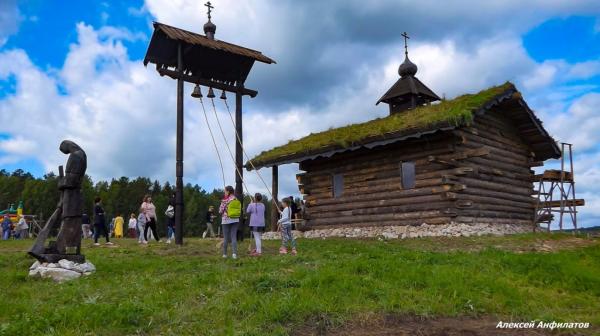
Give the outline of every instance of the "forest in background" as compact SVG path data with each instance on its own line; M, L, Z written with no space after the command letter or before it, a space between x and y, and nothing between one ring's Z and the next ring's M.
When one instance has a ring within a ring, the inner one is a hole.
M138 177L134 179L123 177L109 181L99 181L94 183L90 177L86 175L82 183L82 192L84 200L83 211L93 216L93 200L97 195L102 198L107 220L111 219L119 213L125 218L126 223L131 213L137 214L143 198L147 194L151 195L157 210L159 235L164 237L166 233L166 217L164 213L167 207L169 197L175 188L169 182L161 183L157 180L153 181L145 177ZM59 191L57 187L57 176L51 172L40 178L36 178L31 174L20 169L15 170L11 173L3 169L0 172L0 210L7 209L12 203L16 207L21 200L24 205L24 215L36 215L38 219L47 219L53 212L59 200ZM224 191L217 188L211 192L207 192L197 185L187 183L183 189L185 203L184 216L184 236L199 236L206 229L205 216L209 205L213 205L217 210ZM267 196L263 194L263 201L266 206L266 224L270 228L270 215L271 203ZM248 204L251 200L246 194L244 204ZM218 218L216 224L220 224Z

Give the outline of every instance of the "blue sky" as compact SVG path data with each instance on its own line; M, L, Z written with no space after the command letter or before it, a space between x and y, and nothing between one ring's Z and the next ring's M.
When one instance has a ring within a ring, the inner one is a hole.
M583 215L590 226L600 217L600 148L597 128L600 124L600 10L594 1L521 3L517 1L453 1L452 8L438 8L435 1L381 1L365 4L359 1L335 1L321 2L215 0L214 21L217 25L217 38L257 49L278 61L278 65L255 65L248 84L260 91L259 97L245 103L246 147L253 154L312 132L386 115L385 107L373 104L395 80L397 66L402 60L402 30L413 36L410 42L411 59L419 66L418 77L440 94L450 97L513 80L556 139L574 143L580 193L589 201ZM95 180L122 176L145 176L172 181L174 136L174 84L140 64L156 20L199 32L206 19L202 3L194 0L98 1L4 1L0 5L0 168L11 170L21 168L41 177L64 159L52 149L66 136L80 140L96 163L88 170ZM219 186L219 168L196 102L186 99L186 182L198 183L208 189ZM283 169L282 194L297 194L294 177L297 167L292 165ZM253 175L248 180L258 190L263 188ZM226 113L220 105L218 113Z
M149 25L152 19L147 13L137 13L143 5L143 1L72 1L68 0L50 1L37 0L33 1L24 1L18 5L21 17L18 33L10 38L4 48L20 48L26 50L34 63L43 68L60 68L63 64L70 45L77 41L76 23L84 22L94 27L111 26L124 28L128 30L145 34L149 37L151 33ZM126 43L130 57L134 59L143 58L147 42L138 40L134 43Z

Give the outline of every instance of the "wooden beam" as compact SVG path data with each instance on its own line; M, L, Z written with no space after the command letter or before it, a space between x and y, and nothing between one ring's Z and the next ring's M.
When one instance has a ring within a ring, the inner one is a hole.
M243 130L242 107L242 94L243 86L241 82L238 82L237 87L238 89L236 93L235 124L236 139L235 152L235 195L242 204L242 209L244 209L243 178ZM244 222L244 217L240 216L240 226L242 229Z
M330 213L336 211L347 211L352 212L358 209L379 208L392 208L401 206L405 206L409 207L398 211L406 212L430 207L433 204L437 204L437 208L433 209L441 208L440 203L444 201L439 195L426 195L422 196L396 198L381 200L374 200L367 198L349 203L343 203L324 205L309 205L307 208L307 213L312 216L312 215L320 213ZM445 202L445 207L451 206L451 202ZM335 215L327 215L324 217L335 217ZM415 207L412 210L411 207Z
M175 224L175 240L176 244L181 246L183 243L183 220L184 216L183 175L183 169L184 149L183 147L184 141L184 85L182 79L178 77L177 82L177 92L176 145L176 177L175 214L174 218ZM180 42L178 46L178 69L180 72L183 68L183 63L182 46Z
M157 69L157 70L161 76L167 76L174 79L180 79L186 82L197 84L215 89L223 90L234 93L238 93L238 87L236 86L205 79L197 76L193 76L179 73L178 71L161 68ZM259 93L254 90L243 88L242 91L242 95L247 95L253 98Z
M573 177L571 173L566 171L554 170L547 170L542 174L538 174L536 175L532 178L534 182L537 182L542 180L547 181L551 181L560 182L561 180L561 176L564 182L571 182L573 181Z
M273 202L271 210L271 230L276 232L277 228L277 222L279 218L278 203L278 166L274 165L272 168L272 202Z
M437 156L431 155L428 156L428 162L434 162L450 166L455 166L455 167L459 165L458 160L464 160L469 158L476 157L485 156L490 154L490 149L486 147L478 147L478 148L462 150L463 151L457 151L451 154L441 155Z
M585 205L585 200L583 199L576 199L574 200L567 200L561 201L559 200L549 201L545 201L539 202L540 206L544 208L548 207L557 208L561 207L561 202L562 202L564 207L583 206Z

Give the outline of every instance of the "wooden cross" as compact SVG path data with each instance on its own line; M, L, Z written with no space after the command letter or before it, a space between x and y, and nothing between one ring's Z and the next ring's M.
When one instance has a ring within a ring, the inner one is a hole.
M207 15L208 13L208 18L210 21L211 17L211 11L214 7L211 4L209 0L204 6L206 6L208 9Z
M400 35L404 37L405 43L405 52L406 56L408 54L407 49L407 39L411 39L410 38L407 34L408 33L404 32Z

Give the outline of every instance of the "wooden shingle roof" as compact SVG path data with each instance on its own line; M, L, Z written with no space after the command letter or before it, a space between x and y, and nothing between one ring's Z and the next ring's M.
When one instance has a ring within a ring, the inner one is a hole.
M243 47L223 41L210 39L203 35L195 33L158 22L154 22L154 28L164 32L169 39L182 41L191 45L197 45L238 55L245 57L251 58L258 61L269 64L277 62L264 55L259 51ZM145 66L149 61L145 58L144 62Z
M225 83L244 82L248 75L255 61L271 64L276 62L258 51L223 41L209 38L205 36L158 22L154 22L154 31L144 59L144 65L151 63L156 64L157 68L176 68L178 63L178 48L182 47L183 57L183 71L194 76Z

